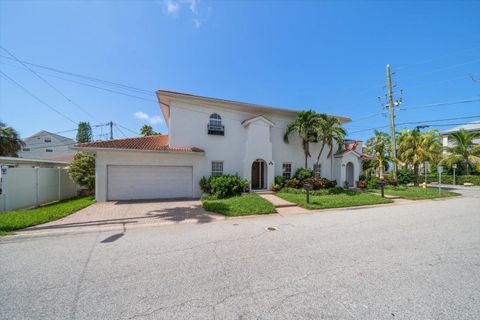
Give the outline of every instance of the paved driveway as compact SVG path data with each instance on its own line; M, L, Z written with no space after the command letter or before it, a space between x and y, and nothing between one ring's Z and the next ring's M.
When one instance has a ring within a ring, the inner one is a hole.
M122 201L97 203L90 206L62 219L45 224L33 227L17 233L22 234L58 231L77 231L118 229L124 227L128 228L137 226L152 225L167 225L183 223L206 223L218 220L225 219L225 217L214 213L207 212L203 209L199 200L173 200L163 201L158 200L154 201Z

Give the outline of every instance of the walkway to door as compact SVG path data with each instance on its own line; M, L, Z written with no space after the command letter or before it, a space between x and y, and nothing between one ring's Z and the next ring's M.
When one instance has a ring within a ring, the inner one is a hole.
M294 203L292 203L281 198L276 196L272 191L266 191L262 192L257 192L258 195L273 204L279 214L303 213L306 213L310 211L306 209L298 206Z

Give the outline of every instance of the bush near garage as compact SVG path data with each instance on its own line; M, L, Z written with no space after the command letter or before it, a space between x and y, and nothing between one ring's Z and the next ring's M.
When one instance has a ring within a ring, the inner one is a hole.
M220 176L214 176L209 178L208 180L203 176L199 183L201 188L203 192L208 194L212 197L218 199L223 199L239 195L246 190L248 186L248 182L246 179L242 179L238 176L234 175L224 175Z

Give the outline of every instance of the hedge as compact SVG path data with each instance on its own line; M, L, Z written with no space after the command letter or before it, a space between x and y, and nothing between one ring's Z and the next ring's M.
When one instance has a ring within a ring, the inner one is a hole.
M480 175L456 175L455 178L455 182L457 185L461 185L465 183L471 183L475 185L480 186ZM453 175L446 175L442 174L441 181L442 179L442 184L453 184ZM438 174L431 174L427 175L427 182L430 183L434 182L438 182L439 180ZM425 180L424 175L420 175L419 178L419 182L421 183Z

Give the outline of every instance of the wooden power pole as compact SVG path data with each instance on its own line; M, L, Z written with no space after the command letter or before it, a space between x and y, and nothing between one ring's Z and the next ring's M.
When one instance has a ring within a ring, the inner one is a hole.
M396 159L397 155L396 151L395 122L394 107L392 83L391 76L391 71L390 66L391 65L387 64L387 71L386 69L387 77L388 97L388 101L390 117L390 129L392 149L392 154L395 159ZM393 165L393 176L394 180L397 180L397 171L398 169L397 164L394 160Z
M108 124L110 129L110 137L109 137L111 141L113 138L113 123L111 120Z

